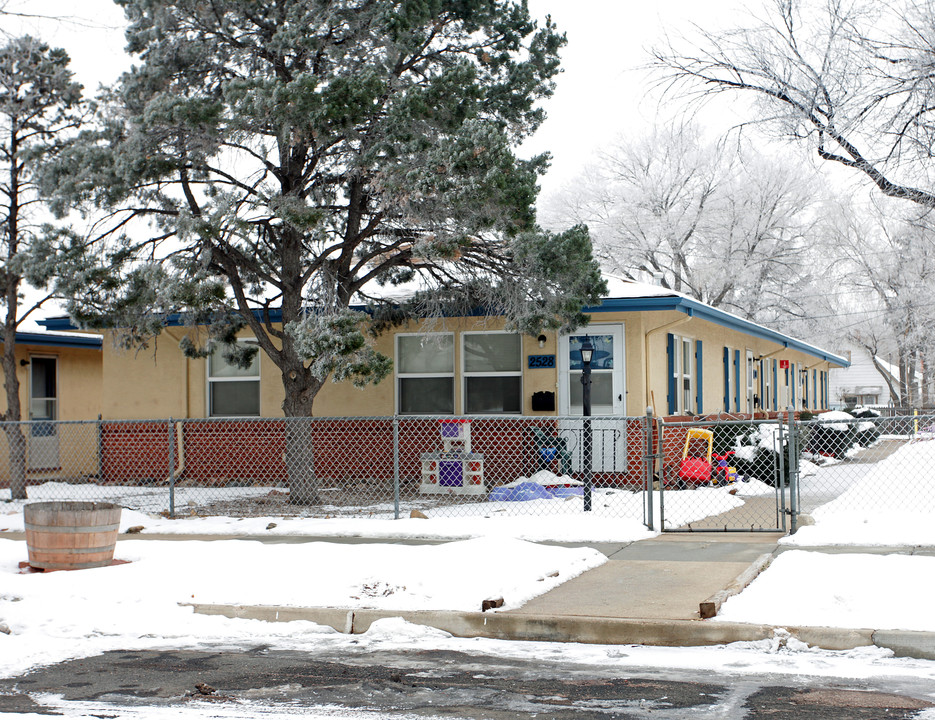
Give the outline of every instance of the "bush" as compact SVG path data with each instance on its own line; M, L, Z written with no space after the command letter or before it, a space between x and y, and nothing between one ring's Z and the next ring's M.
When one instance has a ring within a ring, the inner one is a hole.
M779 452L771 447L764 446L761 439L769 433L778 431L777 423L766 423L758 425L747 425L745 434L734 448L737 453L733 456L732 465L737 469L738 475L748 479L755 479L775 487L779 470ZM789 444L784 436L782 483L787 486L790 478L790 463Z

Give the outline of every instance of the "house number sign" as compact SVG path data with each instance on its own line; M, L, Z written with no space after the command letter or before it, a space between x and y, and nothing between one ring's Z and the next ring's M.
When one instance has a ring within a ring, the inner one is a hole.
M555 361L555 355L528 355L528 369L553 368L556 366Z

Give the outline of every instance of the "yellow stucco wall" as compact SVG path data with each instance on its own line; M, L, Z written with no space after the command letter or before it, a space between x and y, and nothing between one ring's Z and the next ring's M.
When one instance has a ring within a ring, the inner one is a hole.
M54 357L57 361L58 420L95 420L101 411L102 384L103 380L102 369L103 354L99 349L93 349L17 344L16 351L20 401L23 420L29 420L29 395L30 367L29 362L32 357ZM7 407L5 392L0 389L0 408L5 411Z
M29 420L30 372L33 363L37 357L56 358L57 419L61 421L95 421L101 411L103 378L102 373L103 354L100 349L16 344L17 371L22 419ZM30 483L45 479L78 479L95 474L98 464L95 422L73 423L58 425L53 435L40 432L35 436L32 425L25 428ZM5 435L0 434L0 481L9 481L8 445ZM5 411L7 407L5 392L0 391L0 407ZM50 441L53 448L52 454L46 455Z
M667 414L668 374L666 356L667 332L704 343L702 368L704 413L723 411L723 347L741 351L740 391L742 411L747 411L745 351L750 349L756 357L780 351L779 358L820 370L827 370L829 365L799 351L783 349L778 345L674 311L595 313L590 327L576 333L599 332L603 326L624 326L626 363L624 415L642 415L650 404L657 414ZM101 411L105 419L125 419L205 417L207 412L207 361L184 358L178 343L185 331L171 327L145 350L127 351L116 348L105 333L103 356L104 387ZM314 401L315 416L385 416L394 414L396 403L395 374L376 384L360 390L349 383L327 383ZM462 411L461 332L483 330L502 331L503 320L475 318L450 318L442 321L412 322L375 339L375 348L393 359L396 333L454 332L455 370L455 412ZM532 413L531 398L536 391L560 392L558 369L526 369L527 355L558 355L558 335L549 332L544 347L540 348L535 337L523 337L523 413L531 416L553 413ZM260 353L261 416L281 417L282 383L278 369L264 353ZM780 371L780 383L784 386L784 373Z

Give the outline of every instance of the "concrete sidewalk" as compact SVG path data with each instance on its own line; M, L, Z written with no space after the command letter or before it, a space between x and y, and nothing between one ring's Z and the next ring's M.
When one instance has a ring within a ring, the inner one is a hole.
M781 533L709 533L671 534L631 543L549 543L593 546L608 557L608 562L566 582L515 610L479 612L351 610L346 609L192 604L195 612L272 621L308 620L347 633L365 633L374 621L394 616L437 628L459 637L483 637L514 640L677 646L697 646L772 639L778 636L790 636L810 645L836 651L871 645L890 649L898 656L935 659L935 633L857 628L795 627L712 621L703 619L714 616L724 600L739 592L785 548L778 544ZM817 551L844 552L913 552L912 548L849 548L808 548Z
M512 610L480 612L442 611L404 611L309 607L190 604L197 613L273 621L307 620L347 633L365 633L376 620L395 617L437 628L459 637L483 637L512 640L679 646L713 645L790 636L812 646L838 651L873 645L890 649L898 656L935 659L935 633L863 628L794 627L711 621L727 598L742 591L781 551L796 549L833 553L894 553L935 555L935 548L887 547L858 547L798 548L778 545L782 533L693 532L665 534L643 541L614 543L545 543L554 545L595 547L609 559L606 563L574 578ZM203 540L240 539L276 543L323 542L433 544L447 541L289 536L284 537L164 535L122 535L120 540ZM0 533L7 539L24 539L23 533Z

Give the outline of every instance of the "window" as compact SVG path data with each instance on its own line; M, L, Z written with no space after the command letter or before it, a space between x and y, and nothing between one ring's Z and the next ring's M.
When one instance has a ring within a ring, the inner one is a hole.
M697 372L696 351L700 353L700 342L684 337L669 335L669 358L671 374L670 379L670 413L677 414L691 414L695 412L695 408L700 406L700 393L697 389L698 376Z
M844 392L842 395L842 401L846 409L869 405L876 405L880 404L879 399L879 394L871 394Z
M453 335L449 333L431 333L433 334L397 335L396 364L398 406L400 414L454 414L454 348Z
M497 414L501 413L518 414L522 413L522 347L520 335L508 333L479 333L471 332L462 334L463 356L464 414Z
M216 348L208 358L208 413L210 417L223 416L260 416L260 383L259 354L255 355L249 367L242 368L228 362L223 358L223 348Z

